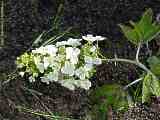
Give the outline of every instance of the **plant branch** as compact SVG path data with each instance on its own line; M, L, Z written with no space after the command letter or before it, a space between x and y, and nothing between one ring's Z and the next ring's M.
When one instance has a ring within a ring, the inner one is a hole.
M137 50L136 57L136 61L139 62L139 55L141 47L141 43L139 43Z
M150 74L155 78L157 78L145 65L138 61L127 59L115 58L113 59L102 59L103 61L112 62L124 62L128 63L133 64L139 67L145 71Z
M124 62L134 64L138 66L138 63L136 61L128 59L118 58L114 58L112 59L102 59L103 61L112 62Z
M133 85L142 80L144 79L142 78L138 78L140 79L135 80L127 85L123 88L125 90L129 87Z

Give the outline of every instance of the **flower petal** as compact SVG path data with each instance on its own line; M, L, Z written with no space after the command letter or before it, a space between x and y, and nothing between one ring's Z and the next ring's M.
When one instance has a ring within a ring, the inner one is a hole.
M29 78L29 82L35 82L35 78L31 76Z
M83 39L90 42L99 41L105 40L107 38L100 36L96 36L94 37L93 35L89 34L85 36L82 36Z
M69 38L67 42L67 45L76 46L74 47L79 46L81 45L80 41L83 39L77 39Z
M66 60L64 67L62 67L61 72L64 74L68 74L66 75L73 76L74 74L75 66L69 62L67 61Z

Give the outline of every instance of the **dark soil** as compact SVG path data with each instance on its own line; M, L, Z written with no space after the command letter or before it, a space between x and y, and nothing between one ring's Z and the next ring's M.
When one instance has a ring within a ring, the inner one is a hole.
M129 109L124 115L123 113L122 120L159 120L160 118L160 113L158 112L153 112L151 108L150 110L150 107L148 107L145 105L136 105L136 106L129 108Z
M79 90L73 92L55 83L48 85L37 82L38 83L33 83L32 85L28 84L27 80L25 80L20 77L16 77L16 78L11 80L10 82L3 85L2 86L0 93L0 115L4 118L2 119L17 120L21 120L23 117L23 120L47 120L46 118L38 116L39 117L32 115L34 114L28 113L22 109L20 113L18 107L21 107L28 108L37 112L46 112L46 114L48 114L52 113L56 115L59 115L68 116L72 118L80 118L84 116L87 109L87 102L88 104L87 97L85 91Z
M71 26L78 30L83 34L91 33L99 35L105 36L109 39L100 44L105 55L109 57L114 57L115 52L118 57L134 58L135 54L135 47L128 42L126 42L124 37L123 37L117 24L124 23L129 20L138 20L139 18L146 8L152 8L156 16L160 11L160 0L96 0L98 1L93 0L61 0L61 2L64 2L64 16L62 20L62 27L66 28L67 27ZM23 106L38 111L52 112L77 118L84 116L88 107L87 93L85 91L79 90L72 92L64 88L59 85L54 83L48 86L42 83L28 84L27 80L17 77L8 83L0 87L0 120L8 119L11 120L45 120L46 118L35 116L30 114L22 111L20 113L16 107L17 106ZM4 80L4 76L12 71L14 71L16 66L14 62L17 57L28 49L32 43L35 37L39 35L42 31L47 30L51 27L52 18L55 14L58 6L60 2L59 0L39 0L37 5L33 3L33 0L6 0L5 10L6 20L6 36L5 45L0 51L0 79ZM98 71L96 76L94 77L93 86L101 85L105 83L111 83L115 81L133 80L137 77L138 73L135 66L131 65L127 65L119 64L116 67L115 64L105 64L98 67L97 68ZM144 45L144 47L140 55L143 59L148 53ZM153 41L151 49L155 51L160 47ZM32 91L32 92L27 89L35 90L43 94L40 95ZM125 82L120 82L125 85Z

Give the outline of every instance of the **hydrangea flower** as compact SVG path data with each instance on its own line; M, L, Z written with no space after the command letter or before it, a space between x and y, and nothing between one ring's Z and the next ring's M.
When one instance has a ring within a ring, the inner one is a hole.
M25 72L19 72L19 74L22 78L24 76Z
M75 66L71 63L67 61L66 61L64 66L62 67L61 72L64 74L68 74L66 75L73 76L74 74Z
M83 39L76 39L70 38L66 41L57 42L56 45L58 47L67 45L76 47L81 45L80 41Z
M58 50L55 46L56 45L46 45L48 46L44 47L45 52L50 55L52 56L56 56L56 54Z
M80 49L79 48L67 47L66 50L66 59L69 59L72 64L77 64L78 60L78 56L80 53Z
M102 60L100 58L96 58L94 59L93 60L93 64L98 65L102 64Z
M77 39L69 38L67 42L67 45L76 46L74 47L79 46L81 45L80 41L83 39Z
M44 57L43 61L44 63L44 69L47 69L53 60L50 59L50 57Z
M56 45L58 47L67 45L67 41L60 41L62 42L57 42Z
M47 76L48 80L51 81L58 81L59 73L59 71L55 70L54 71L49 73Z
M59 81L60 84L65 87L71 90L75 90L75 80L73 79L67 79Z
M84 69L87 71L89 71L93 69L93 64L88 64L87 62L84 66Z
M49 73L42 77L41 76L41 81L47 84L49 84L49 82L56 81L54 82L58 81L58 78L59 72L55 70L55 71Z
M44 47L43 46L39 48L37 48L34 50L32 50L32 53L36 54L40 54L45 55L46 53L44 51Z
M35 82L37 78L41 78L41 82L48 84L49 84L54 81L71 90L75 90L77 88L81 88L87 90L91 87L91 83L89 79L93 74L95 70L95 66L101 64L102 62L100 58L99 59L98 54L99 50L97 45L93 44L94 41L100 41L105 39L104 37L100 36L86 35L88 36L82 36L82 39L76 39L70 38L65 41L57 42L53 45L50 45L42 46L33 50L29 53L26 53L17 58L17 67L21 70L19 74L23 77L26 72L30 75L29 80L31 82ZM86 42L82 44L82 40L87 40L87 44Z
M100 36L94 36L89 34L85 36L82 36L83 39L89 42L100 41L105 40L107 38Z
M84 80L86 77L87 79L89 75L87 70L83 67L78 68L75 72L75 74L79 79Z
M85 63L90 64L100 65L102 62L103 61L99 58L93 58L89 56L86 56L84 57Z
M77 86L86 90L89 90L91 86L91 82L88 80L77 80L76 82L76 86Z
M56 53L58 49L54 46L56 45L48 45L44 47L43 45L42 47L35 49L37 50L32 50L32 53L34 53L37 54L35 53L44 55L48 54L54 56L56 56Z
M30 82L35 82L36 81L34 77L32 76L30 76L29 79Z
M45 56L43 59L44 68L47 69L49 67L53 67L57 62L56 63L57 59L60 59L56 57L58 56Z
M44 73L45 67L44 69L44 65L41 61L41 58L39 56L35 56L34 58L34 62L36 66L40 72L40 73Z
M69 79L65 79L67 80L63 80L59 81L60 84L65 87L71 90L75 90L76 86L78 88L82 88L86 90L90 90L89 89L91 86L91 82L88 80L79 80Z

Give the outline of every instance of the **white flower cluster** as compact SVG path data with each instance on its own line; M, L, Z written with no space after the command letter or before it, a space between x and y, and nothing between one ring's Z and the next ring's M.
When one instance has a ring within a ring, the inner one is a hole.
M20 75L24 75L25 73L29 73L30 77L29 76L29 81L32 82L36 81L36 77L40 77L41 81L48 84L53 81L59 83L63 86L71 90L73 90L77 87L79 87L87 90L91 87L91 83L89 79L93 74L95 71L95 65L98 65L102 63L101 59L98 56L99 49L94 45L94 41L100 41L105 39L104 37L98 36L88 35L86 36L82 36L82 39L76 39L70 38L66 41L64 41L58 42L53 45L49 45L43 46L34 50L33 49L31 53L26 53L21 56L17 59L17 66L21 68ZM84 40L88 41L86 43L82 45L82 43L83 39Z

